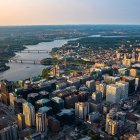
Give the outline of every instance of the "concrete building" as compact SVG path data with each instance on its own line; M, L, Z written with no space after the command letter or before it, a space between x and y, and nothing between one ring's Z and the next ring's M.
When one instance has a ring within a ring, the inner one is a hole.
M91 112L93 113L89 113L88 118L90 122L93 122L99 119L99 112Z
M86 120L89 113L89 103L85 102L77 102L79 103L75 103L75 115L79 118L85 120Z
M114 103L118 103L119 102L121 98L121 94L122 88L119 86L115 84L109 84L111 85L107 85L106 94L106 101L109 102Z
M96 88L95 90L95 80L90 80L92 81L88 81L87 80L86 85L91 92L95 92Z
M96 83L96 91L102 92L102 97L105 98L106 96L106 84L104 83Z
M34 106L30 103L27 102L23 104L23 113L25 117L25 122L26 126L32 127L35 126L35 110Z
M36 128L37 132L39 132L44 133L42 132L47 132L47 124L46 113L42 112L38 112L36 115Z
M97 91L92 94L92 98L95 102L96 103L101 103L102 101L102 92L98 91Z
M25 116L21 113L20 112L17 116L18 122L18 126L19 130L21 130L25 129L26 125L25 127Z
M3 128L5 129L0 130L0 140L18 140L18 130L17 132L18 128L17 125L12 125L14 126L10 126Z
M16 98L17 100L17 95L14 93L9 93L10 105L14 110L14 102Z
M120 86L121 88L121 93L120 98L123 99L127 99L128 97L128 93L129 83L128 82L120 81L115 83L117 84L116 85Z

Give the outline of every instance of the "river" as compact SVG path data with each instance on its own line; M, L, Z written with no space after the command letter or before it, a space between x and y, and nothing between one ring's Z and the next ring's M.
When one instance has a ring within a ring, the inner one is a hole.
M0 73L0 80L5 79L13 81L22 80L31 77L40 75L42 71L45 67L46 66L33 64L17 63L8 63L7 66L10 66L10 69L4 72ZM42 50L51 51L52 48L56 47L60 47L66 43L70 40L76 40L79 38L74 38L76 39L71 39L57 40L50 42L46 42L40 43L36 45L29 45L25 46L26 48L26 50ZM41 59L52 57L47 53L16 53L16 55L15 57L23 59L38 60L43 60ZM106 36L97 35L93 35L88 37L104 37L108 38L121 37L131 37L128 35L124 35ZM131 35L134 37L135 37L135 35ZM140 36L140 35L137 35L137 37Z
M17 63L8 63L5 65L10 66L10 69L4 72L1 72L0 75L0 80L5 79L13 81L22 80L31 77L40 75L42 71L45 67L45 66L37 64L33 64ZM60 47L66 43L70 40L75 40L77 39L69 39L69 40L63 39L65 40L57 40L50 42L46 42L40 43L36 45L27 45L25 50L43 50L50 51L55 47ZM52 57L47 53L16 53L15 57L17 58L33 60L43 60L41 59Z

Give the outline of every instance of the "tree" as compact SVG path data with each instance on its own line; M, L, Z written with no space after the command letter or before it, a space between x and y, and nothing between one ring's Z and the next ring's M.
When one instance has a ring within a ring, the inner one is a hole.
M42 77L48 79L50 75L50 68L46 68L42 70Z

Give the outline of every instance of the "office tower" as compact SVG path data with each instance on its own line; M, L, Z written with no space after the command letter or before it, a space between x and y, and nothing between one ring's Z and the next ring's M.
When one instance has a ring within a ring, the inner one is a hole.
M94 92L95 90L95 80L90 80L92 81L88 81L87 80L86 85L91 92Z
M33 127L31 126L35 126L35 111L34 106L30 103L27 102L23 104L23 113L25 117L25 122L26 126Z
M52 107L54 112L58 112L62 109L64 108L64 100L58 97L54 97L51 99Z
M14 107L14 102L16 98L17 100L17 95L14 93L9 93L10 102L10 106L14 109L15 105Z
M95 102L96 103L101 103L102 101L102 92L97 91L92 94L92 98Z
M77 102L79 103L75 103L75 115L79 118L85 120L86 120L89 113L89 103L85 102Z
M133 77L128 76L124 76L123 78L122 76L122 81L128 82L129 83L128 94L130 95L134 93L135 91L135 78Z
M120 86L121 88L121 93L120 98L123 99L127 99L128 97L128 93L129 83L128 82L120 81L115 83L117 84L116 85Z
M0 82L1 92L1 97L2 95L1 99L2 97L2 102L7 105L9 105L10 101L9 97L9 93L11 93L12 92L14 87L14 83L12 82L6 81L8 80L4 80Z
M106 116L106 132L111 135L115 135L121 133L125 131L125 129L129 129L128 128L127 122L128 123L126 120L126 113L121 112L117 112L117 108L112 108Z
M18 126L19 130L21 130L25 129L26 125L25 127L25 118L23 114L21 113L20 112L17 116L18 122Z
M106 101L109 102L114 103L118 103L120 101L121 97L121 87L115 84L109 84L111 85L107 85L106 94Z
M17 125L14 125L6 127L4 129L0 130L0 140L18 140L18 136Z
M22 113L23 111L23 103L25 103L27 101L22 98L16 98L14 101L14 108L16 113Z
M118 128L118 125L116 120L113 120L108 117L108 113L107 115L106 120L106 132L111 135L113 135L117 134L118 130L117 132Z
M47 132L47 123L46 114L44 112L40 112L40 110L36 115L36 126L37 132L42 132L40 133L44 132Z
M102 93L102 97L105 98L106 96L106 84L104 83L96 83L96 91L98 91Z

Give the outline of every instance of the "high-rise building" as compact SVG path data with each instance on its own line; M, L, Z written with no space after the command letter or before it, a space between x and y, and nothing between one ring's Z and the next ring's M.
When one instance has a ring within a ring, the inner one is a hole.
M108 113L107 115L106 120L106 131L108 134L113 135L117 134L117 129L118 125L116 120L113 120L108 117Z
M98 91L97 91L92 94L92 98L95 102L96 103L101 103L102 99L102 92Z
M0 140L18 140L18 136L17 125L14 125L6 127L4 129L0 130Z
M14 102L16 98L17 100L17 95L14 93L9 93L10 102L10 106L14 109Z
M81 119L86 120L89 113L89 103L85 102L77 102L79 103L75 103L75 115Z
M114 103L118 103L120 101L121 97L121 91L122 91L121 87L115 84L109 84L111 85L107 85L106 94L106 101L109 102Z
M1 92L1 97L2 95L1 99L2 97L2 102L6 104L7 105L9 105L10 101L9 96L9 92L10 94L13 90L14 85L13 82L10 82L6 80L4 80L0 82Z
M121 88L121 93L120 98L123 99L127 99L128 97L128 93L129 83L128 82L120 81L115 83L117 84L116 85L120 86Z
M127 76L123 76L122 78L123 79L121 80L129 83L128 94L133 94L135 91L135 78L133 77Z
M104 83L97 83L96 86L96 91L98 91L102 92L102 96L103 98L106 97L106 84Z
M46 113L42 112L38 112L36 115L36 126L37 132L47 132L47 124Z
M21 113L20 112L17 116L18 120L18 126L19 130L21 130L25 129L26 125L25 127L25 118L23 114Z
M93 80L89 81L88 82L87 80L86 85L91 92L94 92L95 90L95 81Z
M23 113L23 103L25 103L27 101L22 98L16 98L14 101L14 108L16 113Z
M27 102L23 104L23 113L25 117L25 122L26 126L33 127L31 126L35 126L35 110L34 106L30 103Z

